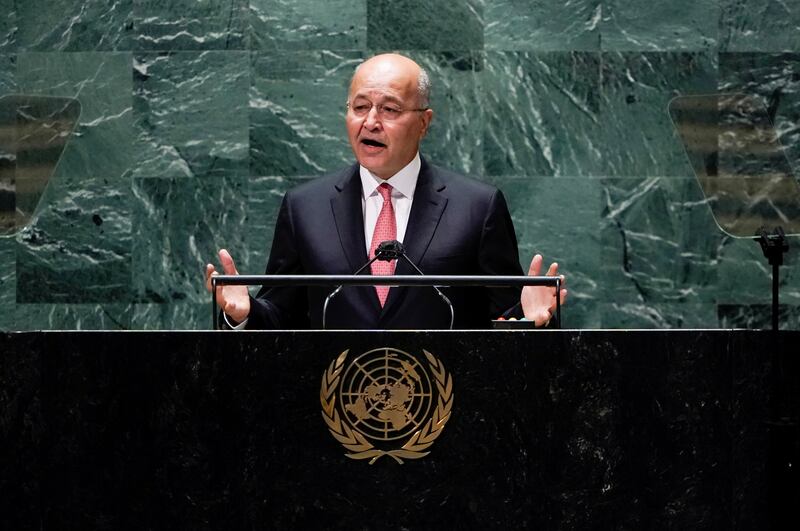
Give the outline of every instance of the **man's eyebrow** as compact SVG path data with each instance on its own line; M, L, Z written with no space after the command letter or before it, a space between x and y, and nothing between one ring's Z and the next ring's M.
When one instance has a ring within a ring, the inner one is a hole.
M401 104L404 102L399 98L392 95L385 95L378 99L378 101L384 103L388 102L392 103ZM353 96L353 101L360 100L358 99L365 100L375 103L366 95L361 94L357 94Z

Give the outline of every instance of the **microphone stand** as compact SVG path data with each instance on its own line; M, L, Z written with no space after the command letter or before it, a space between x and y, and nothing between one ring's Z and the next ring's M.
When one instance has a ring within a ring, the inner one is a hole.
M322 330L326 329L326 316L329 303L342 289L344 285L339 285L327 296L323 304L322 321ZM391 259L384 258L380 250L380 245L376 251L375 256L358 269L353 275L358 275L368 267L375 261L379 259L387 261Z
M783 263L783 255L787 252L789 247L786 241L785 234L781 226L775 227L774 234L770 234L764 227L760 228L756 239L761 246L764 255L772 267L772 295L771 316L772 330L777 331L779 327L779 268Z
M375 252L375 256L353 274L357 275L377 260L388 261L404 258L412 267L418 273L422 276L426 275L409 259L404 250L404 246L398 240L387 240L379 244ZM342 289L344 285L339 285L327 296L323 304L322 321L322 328L326 330L326 316L329 303ZM436 286L431 286L443 300L447 305L450 311L450 329L453 330L454 320L454 307L448 297Z
M432 287L443 300L447 304L450 311L450 324L449 329L452 330L454 323L454 308L451 301L449 299L439 288L438 286L432 285ZM405 259L421 276L425 276L423 272L409 259L403 249L401 247L401 257Z

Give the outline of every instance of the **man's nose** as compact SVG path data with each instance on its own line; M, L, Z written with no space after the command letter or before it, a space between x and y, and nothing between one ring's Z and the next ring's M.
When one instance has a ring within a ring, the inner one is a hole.
M378 110L380 108L377 106L372 106L368 112L365 118L364 125L369 129L374 129L381 125L381 121Z

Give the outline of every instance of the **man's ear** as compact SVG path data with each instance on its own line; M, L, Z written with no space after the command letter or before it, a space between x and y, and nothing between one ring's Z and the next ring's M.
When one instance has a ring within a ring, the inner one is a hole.
M420 138L424 138L426 135L433 117L433 109L427 109L420 113L422 122L423 122L423 126Z

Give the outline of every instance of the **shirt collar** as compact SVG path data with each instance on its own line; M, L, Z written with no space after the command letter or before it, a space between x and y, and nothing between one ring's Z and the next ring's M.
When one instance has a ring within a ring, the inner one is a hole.
M412 200L421 166L422 165L418 151L412 161L389 179L385 180L373 174L364 166L360 166L360 176L362 185L363 197L368 198L374 193L380 184L387 182L398 192L407 198Z

